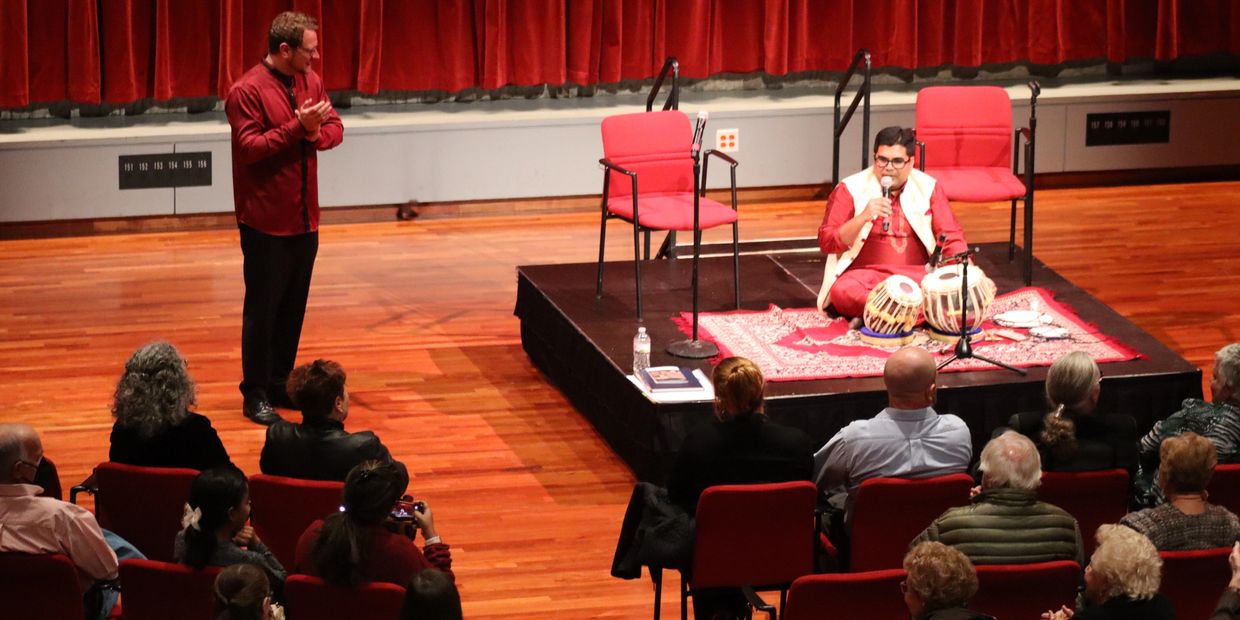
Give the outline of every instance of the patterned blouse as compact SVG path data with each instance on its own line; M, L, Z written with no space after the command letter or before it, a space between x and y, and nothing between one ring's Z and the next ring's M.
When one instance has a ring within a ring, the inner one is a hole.
M1197 399L1185 399L1182 404L1181 410L1156 423L1147 435L1139 441L1139 449L1141 465L1135 483L1135 492L1139 503L1148 507L1163 503L1162 492L1158 485L1158 464L1160 447L1163 440L1187 432L1193 432L1206 438L1216 446L1218 463L1229 463L1240 460L1240 409L1231 403L1216 404Z
M1185 514L1173 505L1168 504L1127 514L1119 523L1125 525L1147 536L1159 551L1191 550L1230 547L1240 538L1240 520L1226 508L1207 503L1204 513L1193 515Z

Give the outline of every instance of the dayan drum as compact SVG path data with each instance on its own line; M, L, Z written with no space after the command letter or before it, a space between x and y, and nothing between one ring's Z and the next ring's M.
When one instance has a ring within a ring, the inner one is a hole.
M924 312L926 321L931 326L930 335L938 340L953 341L960 335L962 265L956 264L938 268L923 279L921 284L925 300ZM968 290L966 294L968 300L967 317L970 339L976 338L983 322L987 317L996 292L996 286L979 267L970 266L968 272Z
M861 339L872 344L883 346L897 346L905 344L912 340L912 328L918 321L922 310L923 300L922 290L911 278L901 275L892 275L873 289L867 298L863 319L865 327L861 332Z

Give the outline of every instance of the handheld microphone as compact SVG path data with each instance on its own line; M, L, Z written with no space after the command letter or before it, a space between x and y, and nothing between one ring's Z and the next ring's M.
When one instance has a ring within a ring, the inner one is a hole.
M892 177L883 176L880 182L882 189L882 194L883 198L890 199L890 192L893 181ZM882 228L884 232L888 232L890 229L890 217L886 217L883 222Z
M708 112L704 110L700 110L697 115L695 125L692 143L692 153L695 158L701 150L701 144L704 137L705 126L709 116Z
M940 233L935 247L929 259L929 261L926 267L926 272L930 273L939 267L942 256L942 250L947 238L946 233Z

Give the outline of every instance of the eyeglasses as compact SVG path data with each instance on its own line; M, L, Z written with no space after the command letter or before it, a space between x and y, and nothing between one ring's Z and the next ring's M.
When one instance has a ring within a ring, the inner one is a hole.
M35 462L31 462L19 459L16 462L20 464L26 465L36 470L38 469L43 461L43 456L41 455Z
M298 47L297 49L305 53L309 56L314 57L319 56L320 52L317 46L315 49L309 49L302 47Z
M885 168L889 165L894 169L899 170L906 166L912 159L906 158L897 158L891 159L881 156L876 156L875 161L880 168Z

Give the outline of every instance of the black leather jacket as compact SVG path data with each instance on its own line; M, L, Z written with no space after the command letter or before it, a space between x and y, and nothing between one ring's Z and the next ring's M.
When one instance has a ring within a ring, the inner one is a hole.
M341 422L330 420L309 424L296 424L281 420L268 427L266 437L260 460L260 469L264 474L306 479L343 481L351 469L364 460L394 461L390 453L373 432L367 431L348 433ZM403 471L405 466L397 462Z

